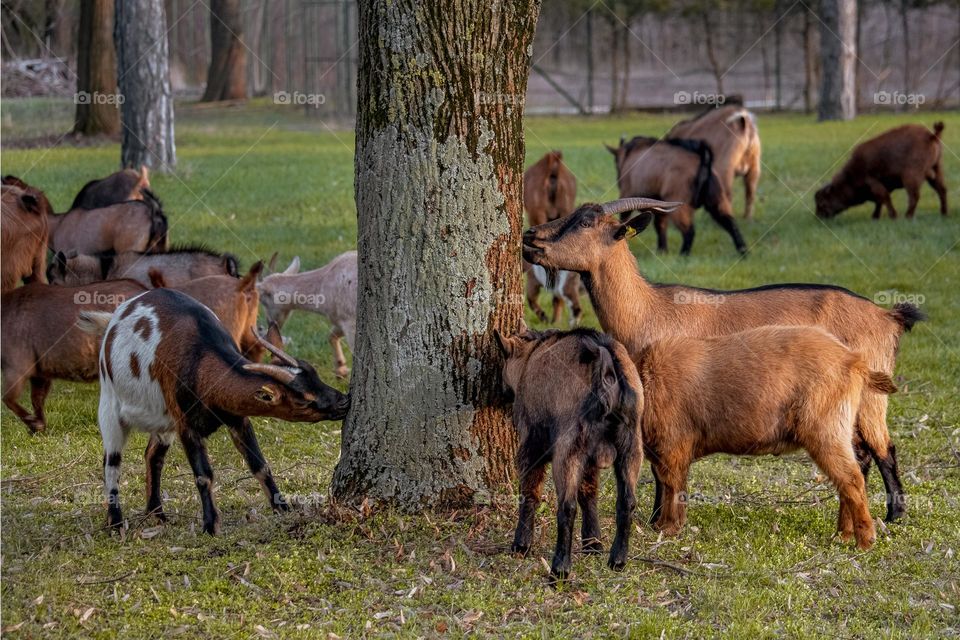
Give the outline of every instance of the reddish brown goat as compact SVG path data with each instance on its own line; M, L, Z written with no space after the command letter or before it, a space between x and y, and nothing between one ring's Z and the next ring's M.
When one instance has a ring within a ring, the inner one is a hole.
M526 211L529 226L534 226L566 216L575 209L576 189L576 179L563 162L561 151L550 151L525 171L523 186L524 207ZM526 297L529 305L541 321L546 322L547 316L538 301L541 288L548 285L553 294L553 324L559 321L561 310L565 304L569 308L571 325L578 324L582 313L579 301L580 279L576 273L551 272L541 277L530 269L530 265L524 265L527 276Z
M944 126L943 122L935 122L933 132L920 125L904 125L890 130L857 146L848 161L826 186L822 187L815 195L816 212L819 217L833 217L848 208L869 201L876 203L872 217L879 220L882 206L886 206L889 216L896 219L897 215L889 193L900 188L906 189L908 196L907 218L913 218L919 200L921 184L925 181L937 192L940 202L940 213L947 216L947 195L942 166L942 147L941 136Z
M524 173L523 191L524 207L527 213L529 226L535 226L565 216L574 210L576 194L576 178L563 163L561 151L551 151L543 156L539 161L529 167Z
M43 193L27 185L18 179L9 176L4 179L2 190L2 221L0 233L2 237L0 248L3 258L2 263L0 293L10 291L22 280L26 282L45 282L46 258L48 231L47 217L50 205ZM11 178L17 182L10 183Z
M95 283L77 287L64 287L32 283L3 294L0 298L0 340L3 344L0 360L2 372L4 404L34 432L45 430L44 402L54 379L90 382L97 380L99 343L97 338L78 329L75 324L82 310L111 312L121 303L145 291L145 287L132 280L116 280ZM31 387L32 415L17 402L27 380Z
M265 350L255 333L259 308L259 296L256 286L258 278L263 269L263 261L259 261L252 266L247 274L239 280L229 275L214 275L195 279L171 288L187 294L207 307L214 313L237 344L245 358L258 363ZM167 287L160 269L150 268L149 275L152 285L156 288ZM282 347L282 342L275 346Z

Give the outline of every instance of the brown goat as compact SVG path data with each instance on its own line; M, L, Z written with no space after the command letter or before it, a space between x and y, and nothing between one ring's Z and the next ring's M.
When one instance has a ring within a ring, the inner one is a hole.
M149 253L127 252L119 254L83 255L65 255L61 252L57 253L47 271L47 278L51 284L74 286L109 279L132 278L149 287L151 283L149 273L151 267L161 271L168 287L175 287L197 278L213 275L227 275L238 278L238 265L236 257L228 253L218 253L201 245L176 247L161 253Z
M81 311L113 311L120 303L145 291L145 287L131 280L116 280L75 287L60 287L37 283L29 284L2 295L0 306L0 340L4 346L0 355L3 383L3 403L34 432L45 430L44 402L54 379L91 382L96 380L99 345L97 338L77 329L75 325ZM17 403L27 380L31 385L32 415Z
M697 117L679 122L666 134L666 138L698 139L708 143L713 153L713 167L727 193L731 195L734 177L743 177L745 196L744 218L750 219L754 213L756 191L761 171L761 144L754 114L740 105L708 109Z
M681 203L672 213L657 212L655 225L658 239L658 251L667 252L667 221L671 219L684 237L680 255L689 255L694 239L694 211L702 206L731 237L738 252L746 253L747 249L734 218L729 194L719 180L713 168L713 154L708 144L700 140L660 139L638 136L629 141L621 140L618 148L606 147L614 155L617 172L617 180L621 198L632 197L649 197Z
M634 198L601 205L585 205L567 219L528 229L523 238L523 258L549 268L573 270L581 274L602 328L624 344L634 359L648 344L677 334L702 338L732 334L765 325L809 325L824 328L853 350L863 354L870 368L892 376L901 335L925 316L913 305L901 303L888 310L841 287L813 284L782 284L735 291L719 291L679 285L652 285L643 278L625 239L643 230L652 219L652 211L670 211L676 204ZM888 493L887 520L903 515L905 508L902 486L898 475L895 446L890 442L886 422L887 397L870 393L861 401L857 432L872 432L858 453L865 475L871 455L877 463ZM644 212L622 224L616 214L634 209Z
M581 535L584 552L600 553L602 549L597 503L599 469L614 465L617 481L617 529L607 565L620 571L626 562L635 501L635 489L644 456L640 425L645 399L637 370L623 346L595 330L581 329L565 333L551 331L504 338L496 334L506 360L503 371L504 385L514 394L513 419L519 434L517 461L521 493L518 523L511 551L524 554L529 550L534 531L534 517L541 501L546 465L551 462L557 498L557 540L550 575L563 580L569 572L574 523L578 502L583 512ZM563 385L553 379L558 369L563 371Z
M523 201L527 216L529 226L535 226L567 215L575 209L576 189L576 178L563 163L561 151L550 151L524 172L523 183Z
M868 506L864 480L853 447L856 417L862 396L891 393L896 390L888 375L870 370L865 360L821 328L768 326L708 339L679 336L661 339L640 350L635 356L645 392L643 427L644 446L654 472L656 491L652 523L669 536L677 533L686 521L686 482L691 463L713 453L744 455L778 454L803 448L840 491L839 530L843 540L855 536L859 548L870 549L876 537ZM882 450L886 442L870 440L878 434L868 429L859 433L871 449Z
M66 213L48 216L50 249L55 253L75 251L80 254L119 253L131 251L150 253L165 251L168 245L168 222L159 200L148 190L143 190L140 200L129 201L91 210L76 208Z
M148 167L142 165L139 172L133 169L123 169L104 178L88 182L80 191L71 205L71 209L97 209L128 201L145 199L145 193L150 187Z
M0 227L2 260L0 292L4 293L13 289L22 280L26 282L46 282L45 274L48 231L47 217L49 210L49 203L43 193L14 178L18 183L8 184L9 175L4 181L0 198L2 209L2 221Z
M210 309L214 313L237 344L243 356L257 363L263 355L264 349L255 332L259 307L259 295L256 287L258 278L263 269L263 261L257 261L243 278L239 279L226 275L216 275L203 277L172 287L190 296ZM152 267L148 272L153 288L163 288L168 286L161 271ZM282 343L276 346L282 347Z
M944 126L943 122L935 122L933 132L920 125L904 125L890 130L857 146L847 162L828 184L815 193L816 212L819 217L832 217L850 207L869 201L876 203L872 217L879 220L882 205L886 205L889 216L896 219L897 214L890 197L890 191L905 187L908 195L907 218L913 218L919 199L921 186L925 180L939 195L941 215L947 215L947 195L942 166L942 147L941 136Z
M561 151L550 151L524 172L523 190L524 204L529 226L534 226L566 216L575 209L576 189L576 178L563 163ZM579 277L575 274L551 273L541 278L525 266L527 275L526 296L529 305L541 321L547 322L547 316L539 304L539 295L542 287L548 286L553 292L553 322L557 324L564 303L570 308L571 325L577 324L582 314L579 301L580 285Z

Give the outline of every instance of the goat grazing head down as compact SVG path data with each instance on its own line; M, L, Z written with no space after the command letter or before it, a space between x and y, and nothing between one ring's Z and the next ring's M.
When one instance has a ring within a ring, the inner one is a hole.
M622 241L644 230L653 218L654 212L668 213L683 205L678 202L667 202L646 198L625 198L601 205L589 204L582 206L570 216L528 229L523 236L523 258L529 262L548 268L562 269L584 273L592 271L603 261L608 250ZM618 214L637 210L639 212L624 222L619 221Z
M278 385L266 384L254 392L254 400L263 405L263 415L298 422L314 422L322 420L343 420L350 406L350 398L322 381L312 365L305 361L291 356L252 330L258 342L274 356L270 363L250 363L243 365L246 371L263 374L277 381Z

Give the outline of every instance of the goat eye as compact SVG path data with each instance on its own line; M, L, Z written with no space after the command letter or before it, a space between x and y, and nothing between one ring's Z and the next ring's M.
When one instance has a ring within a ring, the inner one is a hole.
M585 219L580 221L579 226L582 228L587 228L591 226L591 222L589 220Z

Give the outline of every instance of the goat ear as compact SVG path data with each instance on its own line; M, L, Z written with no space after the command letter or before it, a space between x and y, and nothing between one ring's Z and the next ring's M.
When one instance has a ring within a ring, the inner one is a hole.
M63 251L58 251L54 259L56 266L61 273L64 273L66 269L66 257Z
M652 211L643 211L626 222L618 226L614 236L617 241L625 237L628 238L632 237L643 231L649 224L654 217Z
M595 365L594 390L602 399L608 410L612 409L618 405L620 401L620 389L612 355L607 348L600 348L598 351L598 358Z
M505 338L499 331L495 329L494 332L497 342L499 348L501 353L505 359L510 357L514 350L514 344L510 338Z
M277 258L278 258L279 252L275 251L268 262L267 268L270 273L274 272Z
M618 151L618 149L610 146L611 145L604 144L604 146L611 154L616 155Z
M38 199L33 195L29 193L23 193L20 198L21 205L28 211L32 213L40 213L40 208Z
M300 268L300 261L299 256L295 256L288 267L282 272L287 275L292 275L298 273Z
M151 267L148 272L148 276L153 287L154 288L166 288L166 284L163 276L162 271L154 267Z

